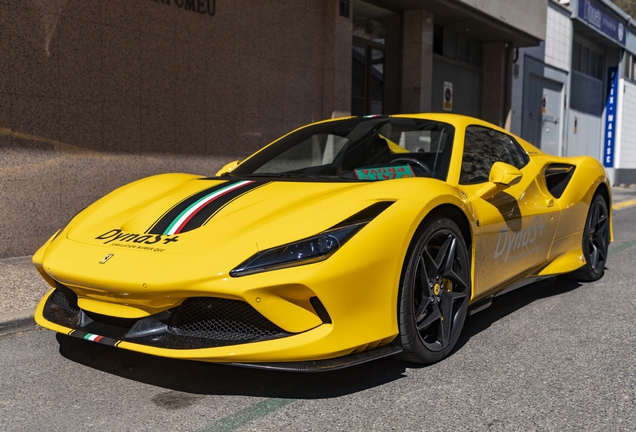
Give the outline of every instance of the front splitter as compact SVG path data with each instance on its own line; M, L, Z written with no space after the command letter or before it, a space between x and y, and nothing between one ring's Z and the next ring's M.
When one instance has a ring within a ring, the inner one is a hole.
M307 373L332 371L349 367L401 353L402 349L399 347L391 345L387 345L359 353L331 359L295 362L245 363L222 363L228 365L274 371L295 372L307 372Z

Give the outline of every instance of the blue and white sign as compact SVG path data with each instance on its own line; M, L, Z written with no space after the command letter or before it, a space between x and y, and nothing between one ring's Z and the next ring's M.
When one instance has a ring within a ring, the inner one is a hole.
M610 38L625 46L626 38L626 23L621 20L606 7L595 0L579 0L578 5L578 17Z
M618 67L610 67L608 70L608 91L606 103L606 108L604 141L603 162L604 166L610 168L614 168L614 153L615 143L616 121L617 96L618 82Z

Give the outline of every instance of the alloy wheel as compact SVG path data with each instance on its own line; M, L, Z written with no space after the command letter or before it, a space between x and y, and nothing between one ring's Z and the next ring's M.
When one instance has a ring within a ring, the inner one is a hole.
M455 234L448 230L440 230L433 234L428 240L419 255L415 273L413 303L415 324L420 338L425 347L432 351L440 351L448 347L450 343L456 339L457 333L461 331L465 310L464 303L468 301L468 289L469 285L468 260L466 251L461 247Z

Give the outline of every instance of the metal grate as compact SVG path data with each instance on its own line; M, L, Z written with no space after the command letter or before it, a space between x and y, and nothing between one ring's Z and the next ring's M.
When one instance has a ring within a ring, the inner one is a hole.
M168 326L168 332L176 335L196 337L228 341L248 341L284 333L284 331L268 320L247 303L241 301L208 297L187 298L175 311Z
M72 290L60 283L56 281L56 289L53 293L51 297L51 302L66 311L74 314L79 313L78 300L77 296Z

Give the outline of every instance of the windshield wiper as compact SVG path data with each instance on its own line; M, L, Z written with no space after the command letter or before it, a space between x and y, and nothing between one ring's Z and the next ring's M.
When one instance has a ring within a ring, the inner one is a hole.
M297 176L292 174L286 173L250 173L248 174L243 174L240 176L249 177L271 177L275 178L292 177Z
M314 174L306 173L296 173L285 172L281 173L258 173L244 174L241 176L250 177L261 177L284 178L300 178L304 177L311 178L330 178L336 176L330 176Z

